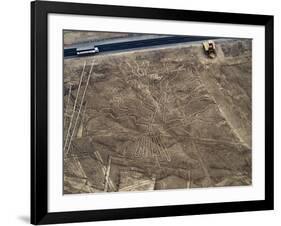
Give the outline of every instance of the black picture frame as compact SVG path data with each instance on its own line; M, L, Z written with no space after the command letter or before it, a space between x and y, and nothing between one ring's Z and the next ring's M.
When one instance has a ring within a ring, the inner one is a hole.
M141 218L175 216L183 215L204 214L248 211L271 210L274 208L274 179L273 165L274 161L273 152L273 119L274 121L273 112L274 105L273 98L273 89L274 85L273 76L273 53L274 49L273 36L273 16L215 12L181 10L118 6L72 3L52 2L36 1L31 3L31 224L44 224L78 222L107 220ZM48 213L48 206L48 132L48 58L47 54L48 44L48 13L86 15L138 18L185 21L193 21L219 23L234 24L261 25L265 27L265 200L198 204L132 208L99 210L64 212Z

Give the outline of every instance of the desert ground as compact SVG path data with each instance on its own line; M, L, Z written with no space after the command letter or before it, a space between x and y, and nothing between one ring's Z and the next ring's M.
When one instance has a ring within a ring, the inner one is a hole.
M72 45L72 44L90 42L95 41L106 40L114 38L120 38L136 36L139 34L131 33L126 33L110 32L106 32L80 31L74 31L76 32L65 30L63 33L64 46L66 47Z
M158 48L147 48L141 50L118 52L64 60L64 148L64 194L107 192L141 191L169 189L185 189L230 186L243 186L252 184L251 117L252 113L251 104L252 58L251 39L219 39L215 40L217 56L212 60L205 54L201 43L188 43Z

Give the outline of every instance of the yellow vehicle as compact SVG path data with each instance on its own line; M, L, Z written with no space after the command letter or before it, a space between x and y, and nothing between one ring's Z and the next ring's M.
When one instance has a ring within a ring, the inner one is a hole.
M216 49L214 41L210 40L203 42L203 46L205 53L209 56L207 57L214 58L216 57Z

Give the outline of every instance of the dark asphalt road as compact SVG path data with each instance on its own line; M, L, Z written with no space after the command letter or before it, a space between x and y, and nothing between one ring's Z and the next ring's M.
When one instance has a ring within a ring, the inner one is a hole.
M141 40L127 41L114 43L110 43L97 45L94 46L99 48L99 53L118 51L130 50L131 49L142 48L158 46L165 45L181 43L188 42L200 41L204 40L215 39L215 37L192 36L169 36L167 37L162 37L150 39ZM64 49L64 57L78 57L77 52L77 48L68 48ZM91 44L87 50L89 50L93 49L93 44ZM86 56L82 54L83 55L79 55L79 57Z

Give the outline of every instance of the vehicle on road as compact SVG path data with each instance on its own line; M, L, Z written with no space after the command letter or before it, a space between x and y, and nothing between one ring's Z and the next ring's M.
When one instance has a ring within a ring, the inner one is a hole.
M89 55L99 53L99 48L94 46L93 48L89 49L88 48L86 49L81 48L77 49L77 55Z

